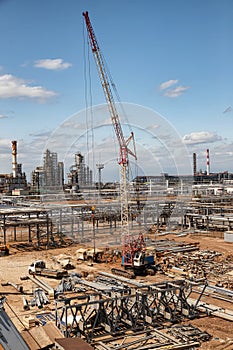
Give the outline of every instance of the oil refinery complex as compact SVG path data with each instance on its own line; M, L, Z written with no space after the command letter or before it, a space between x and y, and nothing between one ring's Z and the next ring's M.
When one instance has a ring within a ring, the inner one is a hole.
M0 194L7 196L18 196L43 195L47 193L55 194L64 192L67 195L81 198L83 191L93 192L94 197L97 192L102 196L119 196L119 184L112 182L102 183L102 172L104 168L104 164L96 164L98 172L98 180L94 183L93 176L93 171L85 162L84 156L78 151L74 156L74 164L69 167L69 172L67 175L67 181L65 181L64 166L63 162L58 161L58 154L47 149L44 154L42 166L38 166L32 171L30 180L28 181L25 174L22 170L22 164L17 163L17 141L12 141L12 172L9 174L0 174ZM219 195L225 195L233 193L233 174L227 171L215 173L210 173L210 165L209 149L206 150L206 171L197 171L197 158L196 153L193 153L193 174L187 175L170 175L166 172L159 175L144 175L138 176L130 181L132 188L138 186L137 190L142 191L148 195L156 194L157 195L176 195L181 193L185 194L202 195L210 194Z
M47 149L44 154L43 166L37 166L35 170L32 171L31 177L31 181L27 181L25 173L22 172L22 164L17 164L17 141L12 141L12 173L8 174L0 174L0 193L7 195L17 196L24 195L49 193L55 193L66 189L70 189L70 192L78 192L79 187L93 187L92 172L86 164L85 166L84 157L79 151L75 156L75 164L70 167L70 171L68 175L68 183L65 185L64 178L64 166L63 162L58 162L58 154Z
M96 163L98 181L94 181L93 170L85 161L84 155L78 150L74 155L74 163L70 165L66 176L63 162L59 161L59 154L50 149L45 150L42 164L33 170L29 182L17 161L17 141L12 141L12 173L0 175L0 257L1 261L0 282L0 349L9 350L57 350L139 350L166 349L179 350L183 349L228 350L233 349L232 323L233 319L233 174L228 172L212 173L210 169L210 151L206 149L206 171L198 171L197 154L193 153L193 174L184 175L150 174L129 178L129 158L137 158L133 132L125 139L112 92L115 88L107 69L88 14L84 11L83 16L91 49L102 86L119 149L120 183L104 183L101 178L105 163Z

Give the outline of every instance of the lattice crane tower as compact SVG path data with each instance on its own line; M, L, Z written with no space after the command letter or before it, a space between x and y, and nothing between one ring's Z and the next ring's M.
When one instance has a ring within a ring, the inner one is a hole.
M132 242L132 238L129 232L129 212L128 207L129 185L129 155L133 156L136 160L136 155L134 137L133 131L127 139L124 137L120 121L117 110L115 104L111 87L112 83L109 75L104 63L104 59L99 46L91 23L89 17L88 12L84 12L83 15L84 16L88 34L90 46L94 57L98 72L101 83L105 96L106 101L108 106L112 122L118 142L119 146L119 154L120 176L120 192L121 214L122 241L123 245L123 255L125 255L128 249L131 253ZM133 143L133 152L128 146L131 140ZM131 264L130 260L128 264Z

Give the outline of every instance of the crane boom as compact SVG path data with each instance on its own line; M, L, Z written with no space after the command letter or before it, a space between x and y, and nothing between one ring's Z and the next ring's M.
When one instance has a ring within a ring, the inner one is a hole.
M112 123L114 127L120 148L120 157L119 164L126 164L128 161L128 154L130 154L136 158L135 153L131 151L128 147L128 142L134 137L132 132L129 140L125 140L119 118L115 104L107 72L105 68L103 56L102 55L92 26L89 17L88 12L84 12L83 15L85 19L87 30L88 32L90 45L94 56L98 71L101 83L109 109L111 117Z
M91 23L89 17L88 12L83 12L89 39L89 43L94 57L101 83L109 110L112 122L119 145L119 163L121 167L120 190L121 212L121 223L123 243L123 255L127 253L124 248L129 245L129 226L128 200L129 186L129 177L128 158L129 154L133 156L136 160L136 152L129 149L128 145L132 139L134 141L134 136L132 132L128 139L124 138L123 132L117 110L115 104L112 92L111 87L109 76L105 67L103 56L99 46ZM129 264L133 263L129 260Z

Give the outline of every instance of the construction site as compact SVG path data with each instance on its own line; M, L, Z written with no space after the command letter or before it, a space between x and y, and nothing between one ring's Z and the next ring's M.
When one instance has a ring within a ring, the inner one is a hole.
M189 202L168 198L152 197L147 203L141 213L137 214L137 201L129 204L128 224L130 235L124 236L127 240L122 241L121 207L118 199L109 200L94 208L86 203L66 204L51 203L43 204L26 201L24 208L22 201L10 208L1 207L1 287L2 303L1 307L2 321L1 325L2 343L10 341L4 331L10 321L20 335L21 342L27 342L21 348L36 349L58 348L67 349L74 343L77 349L129 349L133 347L139 349L165 348L169 345L171 349L191 349L197 347L205 349L232 349L231 333L233 313L232 303L233 287L232 279L233 267L232 242L232 196L217 197L209 195L198 199L194 198ZM11 333L12 341L16 340Z
M36 167L32 174L31 184L27 182L26 177L17 161L17 141L12 141L12 174L0 174L0 244L1 265L0 276L0 349L25 350L49 349L72 350L98 350L203 349L233 350L233 173L210 173L210 151L206 149L206 171L198 173L196 155L193 153L193 174L185 176L173 176L166 174L152 176L138 176L132 180L129 179L129 158L136 158L134 135L125 138L114 100L111 81L88 14L84 11L83 15L91 49L109 110L110 117L119 148L120 182L111 186L103 183L101 176L105 163L97 162L98 182L93 182L93 170L86 164L83 152L77 151L74 155L74 164L69 167L68 180L65 184L64 163L58 160L58 154L48 149L44 152L43 165Z

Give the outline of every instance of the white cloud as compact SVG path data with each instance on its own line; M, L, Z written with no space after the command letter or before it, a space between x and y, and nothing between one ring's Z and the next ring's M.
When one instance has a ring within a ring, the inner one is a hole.
M145 128L150 131L152 130L155 130L159 128L159 125L155 124L154 125L150 125L147 127Z
M174 98L179 96L189 89L191 87L185 86L179 86L172 89L168 90L164 93L164 96L171 97L169 98Z
M222 137L212 132L201 131L199 132L194 132L190 134L185 135L183 138L183 142L186 144L190 145L206 143L212 143L223 140L222 139Z
M228 113L232 111L232 107L230 106L226 108L223 112L223 114L224 114Z
M59 58L55 59L43 59L35 61L35 62L34 66L38 68L42 68L50 70L63 70L68 68L72 66L72 64L67 62L64 62L63 59Z
M0 115L0 119L4 119L8 118L8 116L1 114Z
M0 145L1 149L6 148L12 149L11 148L11 140L9 139L0 139Z
M16 141L19 143L17 144L18 154L18 163L21 163L23 168L23 172L26 172L27 176L27 180L30 181L31 177L31 172L36 166L41 165L42 153L43 148L46 142L41 139L37 142L35 138L31 141L27 142L21 139ZM0 173L11 173L12 169L12 165L11 160L12 160L11 151L11 139L0 139L0 146L1 150L0 155Z
M32 133L28 135L30 136L35 137L46 137L46 138L50 136L51 135L51 131L40 131L36 133Z
M4 75L0 75L0 99L9 98L31 98L43 100L46 99L53 97L57 95L54 91L47 90L40 86L30 86L27 81L20 78L18 78L10 74L6 74Z
M162 90L166 89L179 82L177 81L179 80L169 80L167 81L166 81L160 84L159 89Z

